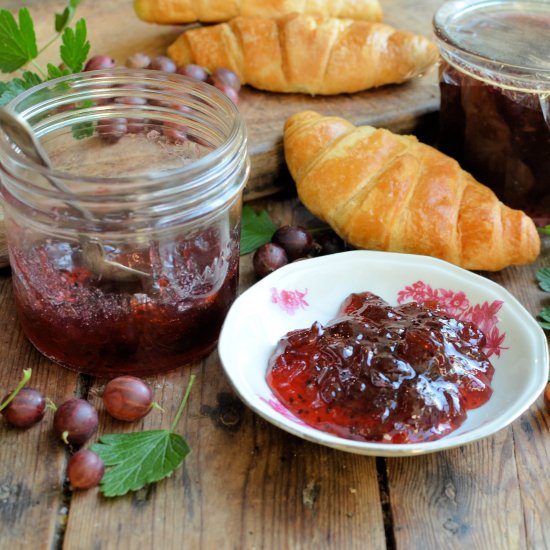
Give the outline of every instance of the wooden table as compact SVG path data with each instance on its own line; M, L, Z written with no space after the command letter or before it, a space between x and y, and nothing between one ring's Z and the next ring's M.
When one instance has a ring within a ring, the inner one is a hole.
M224 549L342 548L375 549L455 548L496 549L550 548L550 512L548 462L550 457L549 416L541 398L517 422L493 436L464 447L420 457L396 459L362 457L311 444L273 427L246 408L233 393L222 371L216 352L203 362L149 380L166 413L153 412L142 421L127 427L100 412L100 433L168 427L191 372L198 377L180 428L194 451L171 478L131 495L113 500L104 499L94 490L71 493L63 477L68 454L51 432L51 413L38 425L27 431L12 430L0 421L0 549L50 548L85 549L155 548ZM49 362L28 343L17 325L8 271L0 274L0 389L4 392L20 378L22 368L33 367L33 385L45 391L56 404L75 395L87 398L101 409L100 395L105 381L77 375ZM548 297L535 286L535 267L550 264L546 254L537 265L504 270L490 277L510 290L533 315ZM303 222L306 216L294 197L263 201L277 223ZM241 290L253 282L250 257L242 258Z
M0 420L0 549L131 549L135 548L180 549L386 549L550 549L550 478L546 471L550 457L549 418L541 399L508 428L491 437L460 448L420 457L391 459L358 456L311 444L273 427L246 408L231 389L223 373L216 352L203 362L149 380L165 412L152 411L143 421L127 426L110 419L101 409L101 392L105 381L77 375L49 362L27 342L17 324L8 269L0 272L0 394L4 393L19 380L23 368L33 367L33 386L42 389L56 404L74 396L86 397L100 409L100 433L168 427L191 372L198 376L179 430L194 450L182 467L166 480L128 496L112 500L102 498L96 490L72 492L64 479L68 453L51 432L51 413L38 425L24 432L9 428ZM507 269L489 277L511 291L533 315L548 302L547 295L536 288L535 268L550 265L546 252L536 265ZM277 223L308 222L307 214L292 194L262 200L256 205L267 208ZM243 257L241 268L241 290L253 283L250 257Z

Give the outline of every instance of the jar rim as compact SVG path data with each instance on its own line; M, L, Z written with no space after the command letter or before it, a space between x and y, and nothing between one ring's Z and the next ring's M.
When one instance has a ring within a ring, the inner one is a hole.
M21 114L26 120L30 115L35 115L40 104L30 106L22 110L17 108L30 100L32 96L48 89L71 82L79 89L83 83L93 80L93 86L118 84L122 81L131 84L137 79L142 83L167 86L175 93L189 94L190 90L200 98L214 97L228 111L232 124L231 130L221 145L210 151L200 158L182 166L158 172L121 176L93 176L76 174L58 169L45 167L23 154L17 154L6 139L0 139L0 152L9 157L13 163L25 169L34 171L46 178L54 178L62 181L78 179L82 183L101 186L126 184L133 187L137 181L147 186L167 183L174 179L180 180L190 173L202 172L218 165L229 156L236 145L240 146L240 141L246 141L246 131L238 109L226 95L214 87L182 75L147 69L111 68L72 74L46 81L23 92L9 102L5 107ZM68 93L65 103L74 98Z
M108 69L70 75L46 82L21 94L7 105L19 113L30 123L38 137L51 135L53 139L71 135L78 123L85 121L94 123L124 116L129 120L145 122L144 140L154 145L140 156L130 155L120 176L111 176L109 172L116 165L117 159L108 159L104 170L94 147L101 145L95 138L91 148L74 151L72 171L51 169L38 164L18 149L5 133L0 131L0 174L0 191L7 205L39 215L50 223L63 222L91 234L105 227L126 227L125 215L131 211L133 227L169 227L182 221L200 220L227 207L242 191L250 170L247 148L246 128L237 108L230 99L214 87L181 75L142 69ZM165 135L166 123L169 128L184 128L188 139L181 148L171 149L173 140ZM77 171L86 172L80 166L99 167L101 175L79 175ZM142 98L139 104L117 100L132 95ZM155 162L153 156L162 150L170 152ZM63 140L57 152L62 157L65 151ZM98 129L96 125L86 137L91 138ZM128 141L132 153L135 142Z
M433 18L433 30L443 58L475 78L489 81L505 88L541 93L550 92L550 66L547 55L541 48L546 42L540 38L550 21L550 3L545 0L451 0L442 5L436 12ZM539 32L533 31L533 23L542 23ZM548 15L548 21L540 20L540 15Z

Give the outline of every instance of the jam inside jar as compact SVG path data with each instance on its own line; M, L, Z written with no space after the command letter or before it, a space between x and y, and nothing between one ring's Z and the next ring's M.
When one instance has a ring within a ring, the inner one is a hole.
M447 2L435 15L434 28L443 59L440 68L441 109L440 114L440 148L455 158L480 181L492 188L505 204L525 211L541 224L550 223L550 68L546 46L550 35L550 3L542 1L513 2L509 0L476 0L467 3L455 1Z
M248 172L245 129L234 105L215 89L183 77L152 71L114 70L72 75L55 84L45 83L18 98L10 105L30 123L52 161L52 170L35 165L0 131L0 176L13 278L14 296L22 328L35 347L50 359L68 368L102 377L130 374L143 376L172 369L205 357L215 346L225 315L237 293L242 192ZM90 242L99 243L104 259L137 271L140 275L124 278L102 270L90 254Z

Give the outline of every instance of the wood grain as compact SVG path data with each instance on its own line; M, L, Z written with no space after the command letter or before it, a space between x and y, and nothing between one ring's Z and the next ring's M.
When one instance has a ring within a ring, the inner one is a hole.
M57 441L51 430L52 412L46 412L46 419L39 424L27 430L10 429L4 422L0 422L0 547L14 549L44 548L50 546L55 540L58 529L66 519L63 485L66 454L63 443ZM2 398L17 385L25 368L33 368L32 382L31 386L46 392L54 402L59 403L73 396L78 390L77 375L67 370L56 367L33 348L22 333L17 323L15 307L12 298L10 277L0 274L0 394Z
M300 440L264 422L241 403L228 384L215 353L204 362L149 380L166 412L154 411L141 422L129 425L111 420L101 408L102 380L91 380L89 398L100 410L100 433L169 426L191 371L198 377L179 429L194 449L182 468L165 481L134 494L114 500L101 498L96 490L72 493L62 486L64 449L50 437L50 418L25 433L0 427L2 472L0 486L0 531L8 533L9 548L34 548L105 549L143 547L208 549L351 548L475 548L547 548L550 535L546 522L550 481L546 473L549 454L547 436L550 418L540 401L511 426L494 436L464 447L426 456L385 460L346 454ZM22 366L38 365L34 384L59 400L89 387L71 373L49 363L26 343L16 324L8 277L3 277L0 295L0 343L6 352L0 363L0 379L3 391L18 378ZM549 265L546 245L539 264L506 270L491 276L512 291L534 314L547 297L535 286L534 273L538 265ZM256 201L255 206L266 208L277 223L315 224L315 219L293 198ZM241 262L241 291L254 282L250 255ZM66 530L62 521L68 509Z
M464 447L427 456L385 460L346 454L300 440L261 420L240 402L224 377L216 352L203 362L149 380L165 412L154 411L142 421L128 426L110 419L100 407L104 381L81 377L50 363L27 342L17 323L8 272L0 272L0 389L2 395L16 384L24 367L34 368L32 384L58 403L74 395L86 396L100 408L100 434L169 426L191 372L198 377L179 429L194 449L184 465L165 481L126 497L108 501L95 490L72 493L63 481L67 451L51 434L51 413L38 425L26 431L13 430L0 421L0 549L106 549L114 548L265 549L414 549L419 548L530 549L549 548L550 482L546 469L550 458L549 417L541 399L510 427L489 438ZM243 94L243 113L257 133L251 140L256 174L252 181L262 193L280 188L285 180L279 152L282 117L312 105L320 111L360 117L402 125L403 132L417 124L420 114L430 112L416 88L430 94L424 79L408 87L340 97L336 105L323 98L287 97L250 91ZM94 22L92 40L110 53L120 51L120 59L137 49L156 54L179 30L142 24L128 15L129 1L113 2L84 2L79 11ZM507 288L534 314L550 301L536 286L534 275L537 267L550 265L547 242L542 257L535 265L508 269L490 277ZM253 203L268 210L277 223L317 223L295 198L279 197ZM386 0L388 14L402 19L403 26L428 25L432 1ZM51 24L51 15L60 2L33 1L32 6L45 28ZM254 283L250 256L241 261L241 291ZM8 7L19 8L20 2L8 0ZM437 93L433 84L431 100L436 101ZM274 136L275 150L267 137Z
M525 548L525 535L521 497L514 452L513 430L507 429L492 437L458 449L420 457L403 459L389 459L387 463L393 526L397 548L435 548L456 549L470 548L482 550L488 548L516 549Z
M0 269L9 266L8 248L6 238L4 221L2 208L0 203Z
M550 548L550 526L547 520L550 515L550 500L544 496L550 488L546 484L550 452L550 415L541 396L536 403L512 426L514 438L516 458L526 536L526 547L530 549ZM550 295L537 288L535 275L537 267L550 267L550 238L546 236L543 240L542 254L537 264L522 269L518 268L506 270L492 276L492 279L508 288L535 317L539 310L550 305Z

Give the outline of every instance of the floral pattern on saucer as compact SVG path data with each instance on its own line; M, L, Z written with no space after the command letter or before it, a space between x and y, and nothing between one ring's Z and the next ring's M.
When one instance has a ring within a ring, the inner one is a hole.
M505 303L499 299L490 303L486 301L480 304L472 304L463 291L456 292L452 290L441 288L435 288L422 281L417 281L398 293L398 303L401 304L411 300L420 303L435 301L445 310L448 315L463 321L471 322L483 332L486 338L485 352L489 358L493 355L500 357L502 352L508 348L503 345L507 333L499 331L497 314Z
M280 291L275 288L271 288L271 302L280 305L278 306L289 315L294 315L299 308L304 310L309 307L309 303L304 299L308 292L307 288L302 292L298 290L282 290Z

